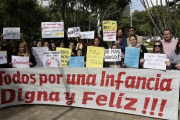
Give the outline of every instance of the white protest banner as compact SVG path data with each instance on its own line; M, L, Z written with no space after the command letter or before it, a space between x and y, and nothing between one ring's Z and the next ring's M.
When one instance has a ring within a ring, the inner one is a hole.
M59 51L49 51L47 52L43 52L43 66L46 67L61 67L61 52Z
M42 38L63 38L64 36L64 22L43 22L41 23L42 33Z
M71 28L68 28L68 37L79 37L80 35L80 27L75 27Z
M3 28L3 39L20 39L20 28L18 27L6 27L8 28Z
M116 41L116 31L103 31L103 41Z
M5 51L0 51L0 64L3 64L7 63L7 57L6 59L7 55L7 52Z
M81 39L94 39L94 31L88 31L86 32L80 32Z
M180 72L171 70L165 72L160 70L134 69L129 68L124 69L102 68L44 68L18 69L6 69L2 68L4 69L0 69L0 107L4 107L13 105L26 104L43 104L62 105L96 109L104 110L127 113L138 115L171 120L178 120L179 87L179 82Z
M144 69L145 68L157 69L166 70L166 66L165 62L167 59L167 58L166 54L157 54L149 53L145 53L144 56L145 61L143 67L144 65Z
M36 60L37 64L35 67L43 67L43 52L47 52L48 51L48 47L32 47L33 49L32 53L34 56Z
M29 62L29 57L16 56L12 56L12 67L17 68L29 68L30 67Z
M105 49L105 61L108 62L114 62L121 61L121 49Z

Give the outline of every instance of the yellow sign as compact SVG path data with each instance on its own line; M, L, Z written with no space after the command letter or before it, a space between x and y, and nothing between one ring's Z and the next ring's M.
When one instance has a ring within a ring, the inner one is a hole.
M103 27L103 31L116 31L117 29L117 21L103 21L102 23Z
M103 66L104 51L104 48L102 47L98 47L88 46L87 49L87 53L86 57L87 57L86 63L86 67L97 67L102 68Z
M61 51L61 67L68 67L68 57L72 56L71 55L71 49L66 48L62 48L58 47L57 46L56 51Z

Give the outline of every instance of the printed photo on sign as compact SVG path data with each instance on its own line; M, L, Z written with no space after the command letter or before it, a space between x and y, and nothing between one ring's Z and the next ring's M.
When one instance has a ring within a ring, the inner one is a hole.
M105 49L105 61L108 62L114 62L121 61L121 49Z
M126 47L125 50L125 57L124 64L128 67L138 68L139 66L139 62L140 52L140 48Z
M47 52L43 52L43 63L44 67L61 67L61 52L59 51L49 51Z
M84 56L80 57L80 56L76 57L69 57L68 62L69 67L84 67Z
M103 41L116 41L116 31L103 31Z
M18 27L10 27L6 28L3 28L3 39L20 39L20 28Z
M149 53L145 53L144 56L144 61L145 59L144 65L143 63L144 68L157 69L166 70L166 66L165 62L167 59L167 58L166 54L157 54Z
M89 31L87 32L80 32L81 39L94 39L94 31Z
M42 33L42 38L63 38L64 36L64 22L43 22L41 23Z
M35 67L43 67L43 52L48 52L48 47L32 47L33 49L32 53L34 56L36 60L37 64Z
M0 51L0 64L6 64L7 62L7 52L5 51Z
M29 68L30 67L29 62L29 57L13 56L12 57L12 67L15 68Z
M79 37L80 35L80 27L75 27L71 28L68 28L68 37Z

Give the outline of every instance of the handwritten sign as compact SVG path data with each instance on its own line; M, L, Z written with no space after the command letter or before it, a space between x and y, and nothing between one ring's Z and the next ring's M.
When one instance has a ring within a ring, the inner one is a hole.
M140 48L126 47L125 52L125 61L124 62L127 67L131 67L138 68L139 64L140 52Z
M64 37L64 22L43 22L41 23L42 31L42 38L60 38Z
M103 26L103 31L116 31L117 29L117 21L104 21L102 22Z
M6 51L0 51L0 64L4 64L7 63L7 57L6 59L7 53Z
M48 51L48 47L32 47L33 49L32 53L34 56L36 60L37 64L35 67L43 67L43 52L47 52Z
M68 28L68 37L79 37L80 33L80 27L75 27L71 28Z
M66 48L62 48L58 47L57 46L56 51L61 51L61 66L64 67L68 67L68 57L72 56L71 55L71 49Z
M166 66L165 62L167 59L167 58L166 54L157 54L149 53L145 53L144 56L145 61L144 64L144 68L158 69L165 70L166 70Z
M103 31L103 41L116 41L116 31Z
M121 61L121 49L105 49L105 61L108 62L114 62Z
M43 52L43 66L46 67L61 67L61 52L59 51L49 51L47 52Z
M81 39L94 39L94 31L89 31L87 32L80 32Z
M12 56L12 67L17 68L29 68L30 67L29 62L29 57L16 56Z
M84 56L81 57L81 56L77 57L69 57L68 61L69 59L69 65L68 63L69 67L84 67Z
M96 47L88 46L87 49L87 56L86 67L97 67L102 68L103 66L104 51L104 48L102 47Z
M20 28L18 27L11 27L7 28L3 28L3 39L20 39Z

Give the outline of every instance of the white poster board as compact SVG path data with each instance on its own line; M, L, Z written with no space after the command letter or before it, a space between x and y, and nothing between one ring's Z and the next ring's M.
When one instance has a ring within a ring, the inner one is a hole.
M12 56L12 67L17 68L29 68L30 67L29 62L29 57L26 57L22 56L24 57L20 56Z
M32 53L34 56L36 60L37 64L35 67L43 67L43 52L47 52L48 51L48 47L32 47L33 49Z
M42 38L63 38L64 36L64 22L43 22L41 23L42 33Z
M103 41L116 41L116 31L103 31Z
M86 32L80 32L81 39L94 39L94 31L88 31Z
M157 54L149 53L145 53L144 56L145 61L144 64L144 68L158 69L162 70L166 70L166 66L165 62L167 59L167 58L166 54Z
M75 27L71 28L68 28L68 37L79 37L80 33L80 27Z
M6 27L8 28L3 28L3 39L20 39L20 28L18 27Z
M61 52L59 51L49 51L47 52L43 52L43 66L46 67L61 67Z
M7 55L7 52L5 51L0 51L0 64L6 64L7 62L7 57L6 59Z
M108 62L114 62L121 61L121 49L105 49L105 61Z

